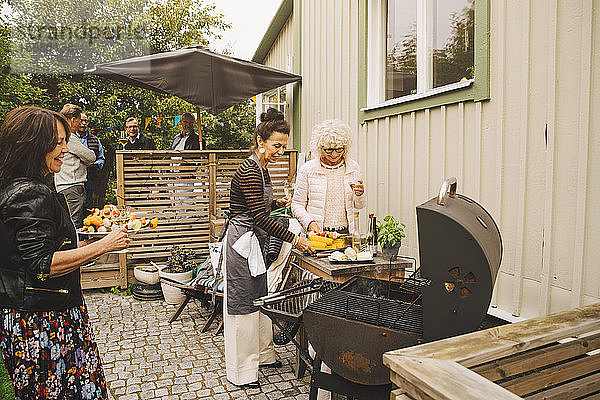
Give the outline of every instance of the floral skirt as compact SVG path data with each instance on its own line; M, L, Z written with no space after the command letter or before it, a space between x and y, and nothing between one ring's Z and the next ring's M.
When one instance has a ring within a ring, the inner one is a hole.
M25 400L42 398L53 399L107 399L106 385L98 350L89 321L86 306L82 305L62 311L36 312L22 312L10 309L0 309L0 349L6 368L14 386L16 399Z

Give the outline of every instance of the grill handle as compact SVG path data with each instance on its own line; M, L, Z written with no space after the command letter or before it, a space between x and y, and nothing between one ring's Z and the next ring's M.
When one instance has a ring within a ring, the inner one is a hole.
M437 201L438 205L444 206L445 201L447 195L453 198L455 197L457 185L457 180L454 176L445 180L441 185Z

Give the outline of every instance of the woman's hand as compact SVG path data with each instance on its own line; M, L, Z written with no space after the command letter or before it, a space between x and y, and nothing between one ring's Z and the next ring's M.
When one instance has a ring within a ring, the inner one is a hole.
M321 231L318 225L315 221L312 221L308 226L307 231L310 232L316 233L320 233Z
M129 247L130 239L128 238L126 229L120 228L111 232L103 238L99 240L105 248L107 252L113 251L117 251L122 250Z
M364 187L363 182L364 181L360 180L354 183L350 183L350 186L356 196L361 196L364 192Z
M291 206L292 199L290 198L283 197L276 200L276 203L278 207L284 207L289 209Z
M315 251L312 247L309 240L305 237L304 236L300 236L298 242L297 242L295 247L299 250L313 254L315 253Z

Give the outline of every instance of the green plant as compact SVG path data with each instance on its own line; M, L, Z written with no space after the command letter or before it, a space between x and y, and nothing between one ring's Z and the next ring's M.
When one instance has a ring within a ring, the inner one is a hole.
M196 269L197 263L192 259L196 258L196 253L192 250L188 250L181 248L178 246L173 246L170 251L171 254L168 259L167 262L166 272L173 273L181 273L190 271Z
M0 400L7 400L14 399L15 397L13 386L12 382L4 365L2 358L0 356Z
M117 286L110 288L110 292L115 294L119 294L125 296L133 295L132 294L133 288L133 284L130 283L126 289L122 290L121 290L119 286Z
M405 224L398 221L391 215L387 215L383 220L385 222L377 221L377 235L378 241L382 247L393 247L397 243L401 242L402 238L406 236L404 232Z

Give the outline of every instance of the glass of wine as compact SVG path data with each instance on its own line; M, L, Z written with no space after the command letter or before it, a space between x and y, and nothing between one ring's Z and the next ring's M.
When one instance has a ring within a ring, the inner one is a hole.
M291 182L285 181L283 186L284 194L287 200L290 201L293 196L294 190L294 186ZM288 213L287 208L286 206L284 213L285 217L289 216Z
M125 131L120 131L119 142L123 147L123 150L128 141L129 140L127 136L127 132Z

